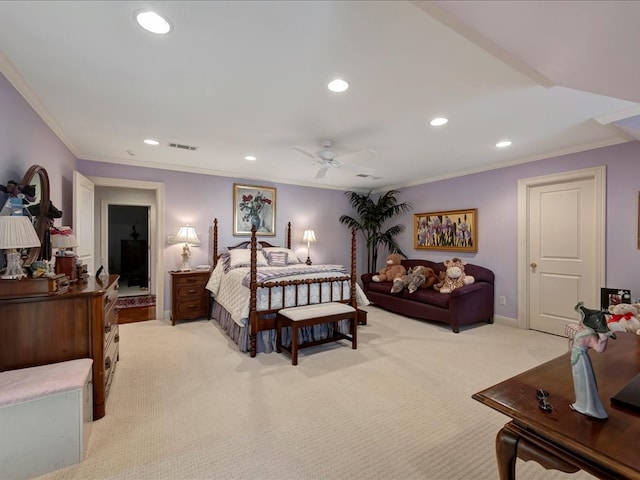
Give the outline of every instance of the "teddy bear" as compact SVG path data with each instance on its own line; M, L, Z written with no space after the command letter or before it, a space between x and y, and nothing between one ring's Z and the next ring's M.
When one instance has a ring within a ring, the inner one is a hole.
M638 317L640 310L640 304L635 304L619 303L621 304L611 305L608 308L609 314L607 321L610 330L614 331L635 333L640 335L640 320Z
M475 281L474 276L466 275L464 267L465 262L457 257L445 261L444 264L446 268L444 281L439 288L440 293L449 293L457 288L474 283Z
M401 256L395 253L388 256L385 262L386 266L371 278L375 282L392 281L407 274L406 269L401 263Z

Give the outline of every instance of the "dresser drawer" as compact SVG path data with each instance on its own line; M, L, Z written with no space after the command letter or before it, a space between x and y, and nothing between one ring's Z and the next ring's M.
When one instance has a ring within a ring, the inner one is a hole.
M205 299L195 299L191 301L183 301L179 302L176 306L176 311L177 315L181 318L195 318L199 316L207 315L207 310L208 304Z
M182 286L177 288L176 295L176 299L181 302L184 301L201 299L205 293L203 286L189 285L187 286Z
M104 379L105 381L104 392L105 404L108 397L110 388L116 368L116 366L119 354L119 343L113 340L105 351L104 365Z

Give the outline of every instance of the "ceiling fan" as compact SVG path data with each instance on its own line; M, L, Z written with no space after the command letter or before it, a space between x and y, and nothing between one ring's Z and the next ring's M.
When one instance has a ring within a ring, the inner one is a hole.
M337 152L331 149L333 142L330 140L324 140L321 142L322 150L318 151L314 154L301 147L296 146L292 146L292 148L311 158L318 167L315 177L317 179L324 178L329 168L333 167L340 168L342 167L357 170L360 175L374 177L374 169L353 164L351 160L364 155L376 155L375 150L367 149L348 154L341 155Z

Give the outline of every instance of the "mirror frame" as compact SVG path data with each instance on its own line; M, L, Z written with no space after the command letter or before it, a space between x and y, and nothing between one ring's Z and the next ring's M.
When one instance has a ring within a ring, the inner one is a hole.
M29 249L29 254L23 264L26 268L39 258L50 223L47 217L47 213L49 209L50 199L50 189L48 173L45 168L39 165L32 165L27 171L22 181L22 185L31 185L35 177L38 176L40 181L40 215L34 218L34 227L37 233L41 243L40 247L33 247Z

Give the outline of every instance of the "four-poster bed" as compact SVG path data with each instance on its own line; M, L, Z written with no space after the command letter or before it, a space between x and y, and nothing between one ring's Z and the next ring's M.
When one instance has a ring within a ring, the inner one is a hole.
M250 239L226 248L228 252L218 253L218 219L213 220L213 254L214 268L207 286L213 297L212 316L239 347L241 351L248 351L253 358L258 352L269 353L276 350L276 313L282 308L294 306L330 302L341 302L355 307L368 304L366 297L356 282L356 246L355 231L351 236L351 262L350 271L341 265L307 265L300 261L291 249L291 223L287 223L285 247L277 247L266 241L259 241L254 227ZM300 343L306 343L332 335L332 326L328 324L305 327L300 333ZM283 344L291 341L290 332L283 332ZM364 323L366 313L358 309L360 321ZM339 329L348 329L348 322L340 322Z

